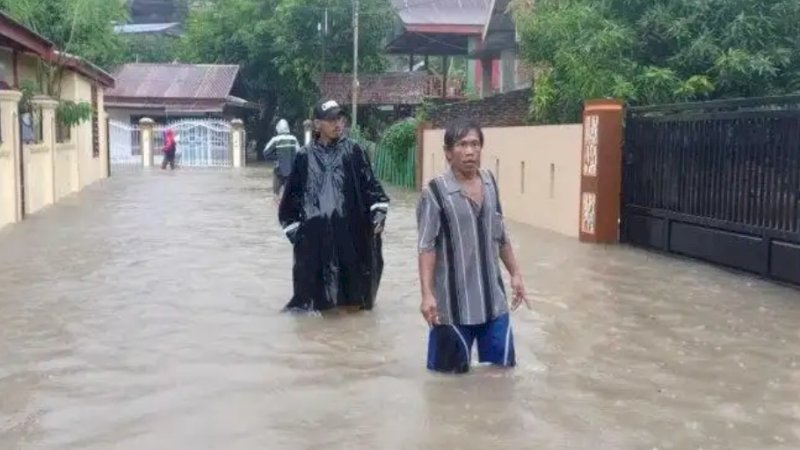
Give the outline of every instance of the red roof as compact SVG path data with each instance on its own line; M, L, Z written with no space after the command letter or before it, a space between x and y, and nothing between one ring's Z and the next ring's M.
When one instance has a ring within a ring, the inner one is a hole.
M161 99L201 99L225 101L230 93L238 73L239 67L235 65L202 65L180 64L125 64L115 72L117 87L107 92L106 97L109 102L121 101L125 99L140 99L150 101Z
M359 75L359 104L390 105L421 104L425 98L428 76L425 72L402 72L398 73L368 74ZM341 104L352 104L352 76L348 74L328 73L321 79L320 90L324 98L332 99Z

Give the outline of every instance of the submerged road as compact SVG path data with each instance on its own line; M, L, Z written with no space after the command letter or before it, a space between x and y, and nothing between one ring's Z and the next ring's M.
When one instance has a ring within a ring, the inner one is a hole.
M278 226L267 168L250 168L244 171L187 171L120 174L19 224L0 230L0 449L468 449L800 449L800 292L697 263L618 246L595 246L512 223L510 230L535 307L512 315L519 366L511 372L480 368L462 377L432 375L424 369L426 326L418 313L419 293L416 272L414 194L394 191L385 240L386 271L374 312L322 318L289 316L278 312L291 295L291 251Z

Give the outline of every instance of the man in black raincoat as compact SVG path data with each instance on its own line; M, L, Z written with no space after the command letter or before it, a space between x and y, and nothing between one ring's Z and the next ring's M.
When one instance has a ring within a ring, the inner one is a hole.
M388 211L389 199L374 174L366 151L353 141L342 136L344 122L342 110L335 101L322 101L314 107L314 122L317 133L313 142L302 149L296 155L279 208L279 221L294 248L293 284L295 293L285 309L289 311L323 311L338 307L371 310L374 304L383 269L381 236Z

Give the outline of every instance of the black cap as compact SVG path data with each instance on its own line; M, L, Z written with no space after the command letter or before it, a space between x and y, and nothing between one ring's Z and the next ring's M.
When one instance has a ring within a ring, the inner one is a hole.
M333 100L322 100L314 108L313 114L315 120L334 120L344 115L344 112L337 102Z

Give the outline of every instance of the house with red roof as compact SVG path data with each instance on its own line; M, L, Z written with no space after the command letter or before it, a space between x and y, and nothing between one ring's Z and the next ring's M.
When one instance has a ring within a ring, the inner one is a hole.
M499 90L501 77L499 59L496 54L490 54L475 56L484 44L484 31L492 10L492 0L391 0L396 17L395 32L386 47L387 54L407 57L408 71L378 74L359 74L359 105L404 107L422 104L425 100L442 101L457 101L473 96L490 95ZM348 74L329 74L323 74L320 84L320 90L325 97L332 98L345 105L352 104L352 77ZM453 57L467 58L466 71L463 75L455 76L449 71ZM429 70L431 58L441 58L441 73L436 74Z

